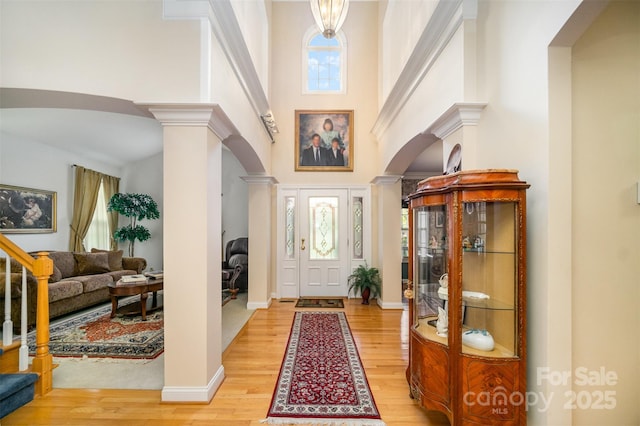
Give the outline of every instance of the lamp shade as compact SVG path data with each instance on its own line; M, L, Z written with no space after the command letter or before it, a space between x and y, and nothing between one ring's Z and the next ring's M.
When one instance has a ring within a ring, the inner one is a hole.
M349 5L349 0L310 0L311 10L315 20L324 37L329 39L334 37L341 27L346 17Z

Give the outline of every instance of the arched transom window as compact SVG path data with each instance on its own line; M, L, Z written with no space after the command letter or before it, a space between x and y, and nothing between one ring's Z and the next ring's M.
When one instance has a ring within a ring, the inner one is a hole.
M333 38L327 39L314 27L308 31L305 37L303 57L304 62L303 67L303 85L303 93L346 93L346 39L342 30Z

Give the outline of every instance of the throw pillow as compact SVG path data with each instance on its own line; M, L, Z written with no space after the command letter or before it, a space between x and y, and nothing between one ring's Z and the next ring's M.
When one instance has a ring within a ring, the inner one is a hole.
M109 272L108 253L74 253L74 257L76 261L77 273L79 275L88 275Z
M123 259L123 250L113 251L104 250L92 248L90 253L107 253L108 257L108 260L110 271L118 271L123 270L122 257Z
M60 279L66 278L70 277L75 276L76 268L76 262L72 252L64 251L49 251L49 257L54 261L54 274L56 273L55 269L57 268L60 272Z

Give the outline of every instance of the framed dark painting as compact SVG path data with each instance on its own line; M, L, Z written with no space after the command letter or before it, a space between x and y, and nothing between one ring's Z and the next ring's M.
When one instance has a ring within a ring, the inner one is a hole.
M295 110L295 171L353 171L354 157L353 123L354 117L354 110Z
M0 184L0 232L5 233L51 233L56 232L56 192L36 189L12 186L8 185Z

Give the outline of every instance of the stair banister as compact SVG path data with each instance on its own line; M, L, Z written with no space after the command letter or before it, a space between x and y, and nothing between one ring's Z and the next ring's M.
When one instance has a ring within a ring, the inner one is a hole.
M53 271L53 262L48 256L48 252L38 252L35 259L2 234L0 234L0 248L11 257L17 260L19 263L33 274L37 281L37 305L36 328L36 352L35 357L32 363L32 370L40 375L39 379L36 385L36 393L43 395L52 390L52 373L53 365L52 356L49 351L49 311L48 280ZM10 270L10 264L7 264L6 270Z
M28 292L27 287L27 273L26 268L22 265L22 273L21 282L22 286L21 305L21 345L19 351L19 371L26 371L28 368L28 356L27 333L27 296Z
M5 316L3 324L3 345L7 346L11 344L13 340L13 323L11 319L11 291L10 268L10 255L7 253L5 256L5 298L4 302L5 306L4 313L5 311Z

